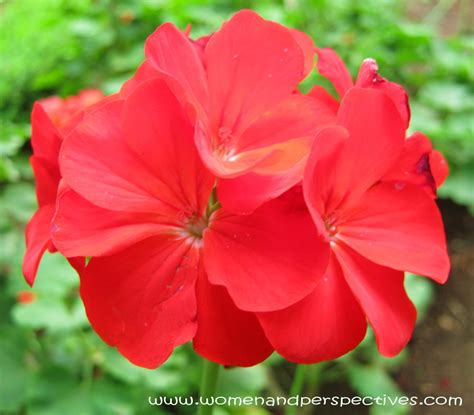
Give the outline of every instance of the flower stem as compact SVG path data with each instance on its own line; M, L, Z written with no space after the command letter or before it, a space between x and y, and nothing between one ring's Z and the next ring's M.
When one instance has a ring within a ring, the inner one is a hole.
M289 397L294 397L301 394L304 386L305 378L308 366L300 364L296 366L293 382L290 389ZM288 405L285 409L285 415L295 415L297 412L298 406L290 406Z
M216 363L212 362L208 360L203 360L203 370L201 383L200 390L200 399L207 400L207 398L213 397L216 391L218 380L220 365ZM213 405L204 405L200 404L198 412L198 415L212 415L213 411Z

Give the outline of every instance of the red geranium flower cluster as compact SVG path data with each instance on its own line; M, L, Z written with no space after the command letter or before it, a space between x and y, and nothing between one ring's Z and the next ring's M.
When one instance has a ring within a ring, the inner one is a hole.
M410 339L417 312L403 289L404 271L426 275L441 283L447 279L449 268L443 225L435 202L436 190L448 173L443 156L431 148L430 140L418 132L406 138L410 115L407 95L402 87L379 76L374 60L364 60L355 84L340 58L330 49L317 49L304 33L267 21L250 11L240 11L213 34L194 40L171 24L163 24L146 41L144 63L116 95L94 102L83 97L57 102L58 111L50 112L44 102L36 103L32 116L35 177L40 208L28 226L24 274L31 285L43 251L56 249L69 259L81 276L81 294L89 320L99 335L136 365L153 368L164 362L176 346L191 340L198 354L221 364L247 366L259 363L275 350L291 361L309 363L336 358L353 349L364 338L368 320L375 333L380 352L388 357L398 354ZM298 91L298 84L311 72L316 52L318 71L334 84L339 100L317 85L307 95Z

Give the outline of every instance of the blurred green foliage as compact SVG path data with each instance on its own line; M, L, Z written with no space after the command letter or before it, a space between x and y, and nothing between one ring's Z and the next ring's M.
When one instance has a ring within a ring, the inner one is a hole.
M455 27L456 36L440 37L438 31L446 0L420 16L416 10L407 12L406 2L391 0L367 0L363 2L348 0L218 0L214 1L198 0L0 0L0 380L0 414L57 415L194 413L194 408L159 408L148 405L148 396L197 394L201 364L188 345L181 347L159 371L150 371L132 366L114 350L105 346L90 328L77 293L77 278L65 260L49 253L42 263L34 291L36 298L28 304L17 301L18 294L27 289L21 275L24 227L35 208L32 174L28 164L29 114L34 100L51 95L72 95L82 89L94 87L113 94L143 60L143 41L162 22L171 21L183 28L191 22L193 37L217 29L221 22L239 8L253 8L266 17L308 31L319 46L336 48L355 76L362 59L370 56L378 60L382 75L406 86L410 90L412 109L412 128L425 132L448 158L452 173L441 193L459 203L473 206L474 159L473 34ZM376 352L373 336L370 332L361 347L337 361L311 368L306 394L317 394L318 383L347 382L358 395L402 395L392 375L408 356L406 351L394 359L381 358ZM248 369L225 370L222 395L277 395L288 388L288 364L275 355L264 365ZM408 276L407 287L422 316L433 297L433 289L427 280ZM270 413L262 408L227 408L216 414L258 415ZM383 414L405 414L407 407L384 408ZM306 83L325 81L315 74ZM465 2L451 2L452 7L465 7ZM377 407L372 407L373 415L381 413Z

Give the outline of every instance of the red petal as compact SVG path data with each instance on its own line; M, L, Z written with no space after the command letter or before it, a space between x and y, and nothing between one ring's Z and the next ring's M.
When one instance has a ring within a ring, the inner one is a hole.
M333 126L323 130L318 134L316 138L306 166L303 182L304 196L309 210L315 222L322 232L325 228L321 221L321 216L325 217L328 212L330 213L335 210L344 198L348 190L339 186L339 168L342 156L345 151L348 138L348 133L345 128L338 126Z
M60 179L60 174L58 162L58 154L54 163L53 163L48 160L41 157L35 156L30 157L30 161L35 177L35 189L39 206L43 206L49 204L54 204L56 200L57 191Z
M338 259L347 282L353 293L359 302L375 332L378 348L381 354L388 357L392 357L398 354L405 347L411 336L416 322L416 310L405 292L403 283L404 273L377 265L357 254L349 248L336 245L334 251Z
M191 94L194 103L207 109L208 101L207 81L203 65L196 48L186 35L170 23L165 23L158 28L147 40L145 46L145 54L150 63L157 71L171 76L178 81L185 90Z
M160 74L155 68L149 61L145 60L138 68L134 76L124 83L120 91L120 95L123 97L127 97L139 86L146 81L160 76Z
M205 252L204 257L207 272L211 283L225 286L238 308L248 311L272 311L284 308L302 299L312 291L320 279L326 267L328 259L328 247L318 235L301 197L301 201L283 196L260 207L250 215L242 216L235 216L221 209L214 213L208 228L204 233Z
M119 254L101 258L93 258L81 274L81 294L88 317L93 327L105 342L118 348L121 353L134 364L149 368L154 368L162 364L168 357L175 347L190 340L194 336L196 329L196 313L195 282L200 252L185 241L162 236L150 238Z
M308 95L316 99L321 103L327 107L333 114L337 114L339 107L339 101L337 100L322 87L316 84L308 93Z
M401 154L392 167L383 177L382 181L392 181L405 182L417 185L421 187L434 197L436 196L436 184L431 170L430 161L430 157L432 150L432 146L430 141L426 136L416 131L414 134L405 140Z
M397 108L404 123L406 128L408 128L410 117L410 109L408 99L408 95L402 86L396 83L387 81L387 80L378 74L378 66L375 60L371 59L366 59L362 64L359 71L355 85L364 88L372 88L380 90L387 94L387 95L393 102Z
M305 63L303 51L295 40L290 30L276 23L264 20L253 11L244 10L237 13L227 22L209 39L205 51L206 65L211 103L211 121L214 132L223 127L232 132L233 137L237 137L259 116L295 90L297 85L303 79Z
M336 120L335 114L324 105L312 97L299 94L293 94L278 103L278 104L262 115L246 129L240 138L236 150L237 153L254 150L295 139L307 138L311 142L317 131L327 125L334 124ZM292 154L286 155L280 155L288 157Z
M438 189L444 182L449 174L449 166L447 162L442 153L436 150L432 150L429 157L429 162L431 171L434 178L435 184Z
M247 151L231 156L222 157L219 153L215 154L208 139L209 136L204 126L201 124L196 128L195 143L203 161L210 170L217 176L221 178L234 178L248 173L252 171L259 174L266 175L273 175L283 173L293 168L296 164L300 162L307 156L312 140L310 137L306 137L293 139L267 146Z
M55 208L55 204L50 204L39 208L35 213L26 227L26 250L23 262L22 271L27 282L31 287L34 282L39 264L44 253L51 243L51 235L50 237L51 224Z
M50 118L45 111L41 103L36 102L33 107L31 118L32 131L31 142L33 149L34 156L39 157L46 160L53 165L57 165L60 148L62 139L60 134Z
M106 104L88 114L63 145L61 160L61 170L66 181L71 188L91 202L106 209L135 212L151 212L162 217L168 223L175 223L183 216L188 217L203 210L214 179L206 171L200 161L194 148L192 130L179 110L177 102L163 80L153 80L145 83L134 91L128 99L122 114L123 100ZM149 97L157 97L151 101ZM174 121L180 123L173 126ZM153 166L154 162L161 163ZM126 125L122 131L122 124Z
M197 288L198 316L197 320L198 328L193 343L196 352L208 359L223 365L248 367L260 363L272 353L273 349L266 338L255 314L239 310L234 304L224 287L209 284L206 274L202 272L198 279Z
M102 106L86 115L83 121L70 135L62 147L60 158L61 173L69 186L91 202L101 207L115 210L134 211L162 211L166 208L158 198L159 193L156 189L162 189L163 185L152 175L130 149L124 139L121 126L123 101L115 101Z
M157 216L149 213L121 212L101 208L91 203L69 188L64 188L59 192L56 212L52 229L52 237L55 245L60 252L67 257L84 256L99 256L112 254L132 245L141 240L167 230L171 227L157 223Z
M200 216L205 212L215 179L213 175L206 169L195 147L194 140L194 130L181 105L163 80L154 80L145 83L134 92L127 100L124 107L124 133L128 144L146 165L147 169L167 187L161 191L160 198L167 203L189 210Z
M328 127L319 133L314 142L304 179L305 197L312 213L315 218L318 212L323 215L345 209L360 199L365 191L381 179L384 173L391 167L401 151L404 141L404 127L396 109L390 99L381 92L370 89L363 89L353 87L343 98L338 114L338 122L342 127Z
M272 175L261 175L254 173L250 173L231 179L220 179L218 183L217 192L218 198L224 209L235 214L246 214L250 213L263 204L279 196L298 183L302 180L305 161L304 159L291 169L284 173Z
M316 48L317 56L318 54L317 66L319 73L331 82L341 98L345 95L345 94L353 85L353 80L344 63L334 50L327 48Z
M283 310L269 313L259 313L258 317L270 341L278 353L287 359L294 362L308 364L335 359L353 349L361 342L365 335L367 326L365 316L345 281L339 265L336 260L332 257L325 275L311 294L298 303Z
M449 259L447 254L444 230L441 216L433 199L422 190L413 185L395 182L376 185L366 193L354 211L346 216L344 224L338 227L338 238L345 242L362 255L379 264L403 271L407 271L431 277L437 281L442 283L446 281L449 271Z
M291 28L289 29L295 40L303 51L305 64L304 65L304 75L305 77L313 70L314 66L314 60L316 49L312 38L305 33L301 31Z
M338 123L348 129L350 138L347 142L347 157L344 161L347 166L344 174L347 179L346 183L349 187L358 188L363 191L379 180L381 176L385 173L399 156L405 140L405 130L404 125L392 101L381 92L371 89L352 88L343 99L338 114Z

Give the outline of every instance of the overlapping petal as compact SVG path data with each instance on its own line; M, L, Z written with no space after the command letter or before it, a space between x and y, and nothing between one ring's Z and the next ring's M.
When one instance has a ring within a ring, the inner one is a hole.
M255 173L250 173L231 179L220 179L217 194L219 200L226 210L238 214L246 214L250 213L263 204L279 196L289 189L301 182L306 161L306 157L289 170L281 174L267 175L262 175Z
M192 145L192 129L179 107L176 99L163 81L158 79L146 82L131 94L124 109L124 101L120 100L108 103L88 114L84 120L72 133L62 149L60 160L63 177L71 188L95 205L108 209L133 212L152 212L162 217L162 221L173 223L182 217L200 213L204 209L203 202L210 193L214 179L205 169ZM178 150L187 144L189 145L187 152ZM137 106L137 101L143 100L142 105ZM147 95L155 99L145 99Z
M166 186L158 180L154 176L130 149L124 139L123 131L121 127L122 118L123 101L119 100L105 105L88 114L83 121L71 134L69 138L63 145L60 156L60 164L62 176L71 188L90 201L98 206L115 210L140 211L164 211L169 214L170 207L159 199L159 195L165 193Z
M183 89L189 92L194 104L206 108L208 104L208 89L206 75L202 61L195 47L185 34L173 25L169 23L165 23L158 28L147 40L145 46L145 54L151 66L159 72L172 76L182 85Z
M246 129L240 138L236 148L237 153L248 151L284 142L290 139L302 139L306 138L310 144L317 131L328 125L336 123L336 118L332 112L328 108L312 97L299 94L293 94L282 100L275 106L261 115L255 122Z
M250 10L244 10L237 13L216 32L207 43L205 51L205 62L209 86L211 122L215 129L224 128L230 129L235 137L239 136L256 118L293 92L304 75L304 54L291 32L279 24L265 20Z
M383 93L374 89L352 88L343 99L337 116L338 124L346 128L349 132L349 136L344 153L341 157L338 169L337 186L351 193L346 197L356 198L378 181L383 174L391 167L399 155L405 141L405 127L392 101Z
M377 265L345 246L336 245L334 251L348 285L359 302L375 332L378 349L385 356L392 357L398 354L405 347L411 336L416 322L416 310L406 293L403 284L404 276L403 272Z
M127 98L134 90L144 82L161 76L160 72L157 71L150 61L144 60L138 68L133 76L123 84L120 90L120 96Z
M314 67L314 61L316 50L314 43L311 37L302 31L295 29L289 29L295 40L298 44L303 52L304 60L304 72L303 74L305 78L313 69Z
M316 51L318 56L317 67L320 74L330 80L339 95L341 99L345 94L353 85L353 80L345 64L335 51L329 48L317 48Z
M57 189L61 178L57 159L54 163L46 159L34 155L30 157L30 163L34 173L35 179L35 190L39 207L49 204L54 204L56 199Z
M44 109L40 102L36 102L33 107L31 118L32 130L31 143L33 148L33 152L36 157L46 160L53 165L58 163L57 162L62 139L58 130Z
M222 210L215 212L211 219L208 229L204 232L205 258L205 266L211 283L225 286L238 308L248 311L271 311L284 308L302 299L312 291L323 275L329 256L328 247L319 236L304 205L295 206L294 202L283 197L265 204L249 215L237 216Z
M53 253L56 249L51 240L51 224L55 207L57 192L61 177L58 161L59 153L63 140L80 120L85 109L91 105L95 104L103 98L102 92L95 90L83 90L78 95L62 99L55 96L44 99L35 103L31 115L33 155L30 159L35 178L35 188L39 209L30 220L26 229L26 252L23 264L23 273L28 283L33 284L40 261L45 250L49 248Z
M114 254L130 246L139 241L162 232L172 233L174 227L160 223L160 218L151 213L119 211L102 208L91 203L66 186L59 191L57 203L58 209L55 215L51 235L55 245L60 252L67 257L84 256L98 256Z
M382 178L383 181L404 182L415 184L425 189L432 196L436 196L436 186L430 165L430 156L432 149L431 143L427 137L420 133L416 132L406 139L400 155L392 167Z
M406 128L408 128L410 117L410 110L408 98L408 95L403 87L397 83L391 82L379 75L378 70L378 66L375 60L370 58L363 61L361 66L355 83L355 86L366 88L370 88L377 89L384 92L392 101L395 105L404 123Z
M436 150L432 150L429 156L429 161L431 172L433 176L435 183L436 187L438 188L442 186L449 174L449 166L446 159L440 151Z
M381 76L378 72L378 66L375 60L370 58L364 60L360 67L355 84L344 62L335 51L329 48L317 48L318 59L317 66L319 73L326 78L332 83L338 94L340 99L354 86L364 88L369 88L379 90L383 92L391 99L398 111L406 128L408 128L410 117L410 110L408 96L403 87L397 83L391 82ZM322 88L316 85L310 93L310 95L318 99L332 109L337 108L337 102Z
M246 312L237 308L224 287L210 284L203 268L197 282L197 302L198 306L197 317L198 330L193 340L194 350L206 358L224 365L239 366L252 366L264 360L272 353L273 349L269 343L254 313Z
M413 185L396 182L379 184L375 186L367 192L354 210L345 217L344 223L338 227L338 238L345 242L360 254L376 263L396 269L429 276L441 283L446 281L450 267L446 247L442 218L433 199L422 190Z
M345 280L337 260L332 256L325 274L311 294L299 302L283 310L269 313L259 313L258 317L270 342L280 354L290 361L309 364L334 359L346 353L356 347L363 340L367 327L366 318Z
M205 168L194 146L194 129L182 105L178 100L173 92L163 80L153 80L145 83L128 98L124 106L123 123L125 141L155 178L165 185L167 189L160 189L159 197L162 201L175 206L190 209L200 217L204 212L216 178Z
M97 333L110 345L114 346L134 364L149 368L155 368L166 360L175 347L192 339L196 331L196 313L195 280L198 272L199 250L186 240L167 236L156 236L139 243L123 252L115 255L99 258L93 258L81 274L81 294L89 320Z
M371 89L353 88L345 95L337 116L339 126L329 127L321 132L316 138L309 158L307 172L305 176L305 196L310 207L318 202L318 210L320 214L346 208L359 200L364 192L377 182L396 160L403 146L404 140L404 126L391 100L381 92Z
M22 271L25 278L29 285L32 286L34 282L39 264L44 253L51 243L50 232L52 220L55 208L55 204L50 204L41 207L37 210L26 227L26 250L23 262Z

